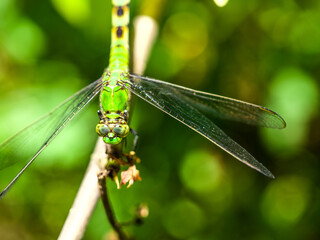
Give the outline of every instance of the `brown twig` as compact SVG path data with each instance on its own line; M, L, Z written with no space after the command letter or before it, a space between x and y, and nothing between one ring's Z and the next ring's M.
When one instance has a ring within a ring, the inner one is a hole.
M109 199L106 185L106 181L109 171L107 170L103 170L98 173L98 183L99 187L100 195L106 214L111 225L115 231L118 235L120 240L128 240L129 238L123 230L120 223L118 222L117 221L112 209L112 207Z

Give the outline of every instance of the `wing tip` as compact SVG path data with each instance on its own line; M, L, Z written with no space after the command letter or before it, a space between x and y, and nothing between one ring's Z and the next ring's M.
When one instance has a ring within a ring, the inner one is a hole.
M268 169L268 172L263 172L264 175L272 179L275 179L275 177Z
M242 162L244 163L250 167L254 169L267 177L272 178L270 179L275 179L275 176L262 164L255 159L253 159L257 162L256 163L255 165L250 164L247 162Z
M0 194L0 200L3 199L7 192L7 189L4 189Z
M261 173L266 176L272 179L275 179L275 176L262 164L256 160L258 164L254 166L252 165L246 164L249 166Z
M277 113L276 112L265 107L259 106L260 110L264 111L267 115L271 121L267 121L262 125L269 128L282 129L286 128L287 125L285 120ZM273 121L271 120L272 118L273 120ZM267 123L270 122L270 124Z
M276 112L277 119L280 121L278 126L277 127L278 129L282 129L286 128L287 124L285 120L278 114Z

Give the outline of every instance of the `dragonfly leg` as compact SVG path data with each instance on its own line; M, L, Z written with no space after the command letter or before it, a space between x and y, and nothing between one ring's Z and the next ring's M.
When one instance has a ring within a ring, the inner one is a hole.
M104 120L104 118L102 113L99 109L97 112L100 120Z
M128 111L126 110L124 110L123 115L126 122L128 122Z
M132 151L136 151L136 150L138 143L139 137L137 131L134 130L130 128L131 133L134 135L133 145L132 149L134 150Z

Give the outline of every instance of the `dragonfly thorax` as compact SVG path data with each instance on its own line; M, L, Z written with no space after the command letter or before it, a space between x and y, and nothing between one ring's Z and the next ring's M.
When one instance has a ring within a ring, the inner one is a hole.
M122 113L107 113L101 121L97 124L96 129L97 134L102 137L105 143L115 145L121 143L122 139L124 139L129 133L130 129L125 119L125 115Z

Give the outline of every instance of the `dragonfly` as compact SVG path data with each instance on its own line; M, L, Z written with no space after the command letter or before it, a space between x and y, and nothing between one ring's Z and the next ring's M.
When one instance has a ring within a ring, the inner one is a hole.
M79 112L98 95L100 100L99 121L96 127L96 132L103 140L109 149L123 149L123 143L130 132L135 134L128 124L130 109L130 99L135 95L189 127L243 163L269 177L274 178L273 174L262 164L255 159L251 154L222 131L207 115L218 118L237 121L253 125L279 129L285 128L286 124L283 118L275 112L264 107L234 99L210 93L203 92L166 82L134 74L129 72L129 22L130 0L112 0L112 14L111 51L108 66L101 77L73 95L51 111L7 140L0 144L0 171L20 161L24 161L26 164L1 193L0 197L6 193L38 156Z

